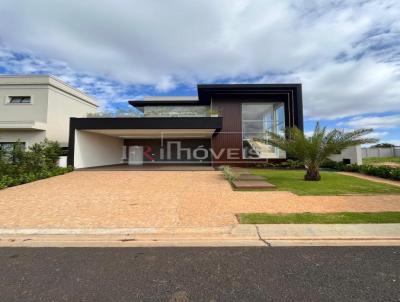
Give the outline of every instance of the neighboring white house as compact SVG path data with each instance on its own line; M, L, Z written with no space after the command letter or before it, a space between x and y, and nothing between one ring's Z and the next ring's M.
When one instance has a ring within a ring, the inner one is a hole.
M0 76L0 146L7 147L18 140L23 143L28 147L33 144L41 141L46 138L50 140L58 141L62 147L68 146L69 124L70 117L86 117L87 114L96 112L98 107L97 103L95 99L72 87L60 80L52 76L37 75L29 76Z
M345 149L339 154L337 154L330 156L330 159L334 161L340 162L344 162L350 164L356 164L361 165L362 163L362 154L361 147L362 146L358 145L357 146L353 146Z

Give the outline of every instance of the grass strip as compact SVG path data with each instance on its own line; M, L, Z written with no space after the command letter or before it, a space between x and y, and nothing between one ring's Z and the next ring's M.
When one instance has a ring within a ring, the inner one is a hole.
M239 214L238 219L241 224L356 224L379 223L400 223L400 212L340 212L336 213L296 213L280 214L258 213L253 213Z

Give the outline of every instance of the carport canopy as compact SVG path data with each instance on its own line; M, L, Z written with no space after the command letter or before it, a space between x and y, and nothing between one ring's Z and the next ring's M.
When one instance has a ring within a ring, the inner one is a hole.
M210 138L216 133L222 129L223 117L146 117L144 118L70 118L70 124L68 165L77 167L113 164L120 160L120 152L116 152L122 147L124 139L150 139L154 138L161 139L173 139L177 138L182 139L201 139Z

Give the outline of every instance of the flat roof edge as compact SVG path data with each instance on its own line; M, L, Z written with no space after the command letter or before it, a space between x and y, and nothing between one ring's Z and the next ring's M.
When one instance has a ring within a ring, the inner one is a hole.
M258 88L282 88L297 87L303 85L300 83L267 83L247 84L240 83L238 84L199 84L197 85L198 89L207 88Z
M142 117L138 118L134 117L128 117L124 118L118 117L95 117L91 118L70 118L71 129L149 129L157 129L161 128L178 129L221 129L223 118L221 117Z
M53 75L0 75L0 86L3 85L48 85L55 88L60 90L77 98L87 103L96 107L99 107L97 100L93 97L78 89L70 85Z

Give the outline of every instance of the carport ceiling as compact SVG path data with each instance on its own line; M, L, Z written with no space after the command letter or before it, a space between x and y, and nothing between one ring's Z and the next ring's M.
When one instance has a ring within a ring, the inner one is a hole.
M216 129L91 129L89 130L79 130L83 131L101 134L109 136L129 139L140 138L203 138L211 138L215 130Z

